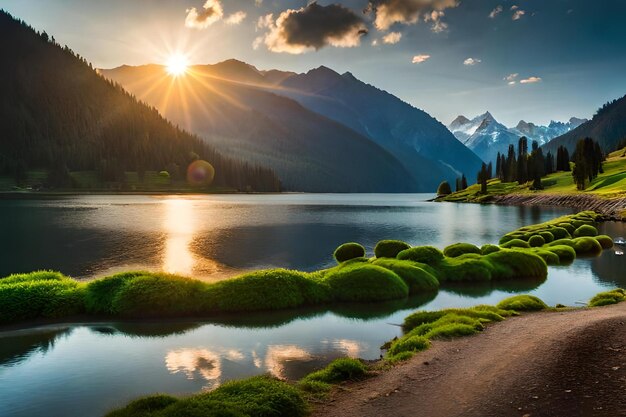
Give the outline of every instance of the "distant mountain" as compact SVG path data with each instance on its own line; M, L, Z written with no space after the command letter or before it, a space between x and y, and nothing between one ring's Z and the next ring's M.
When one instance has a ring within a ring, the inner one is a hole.
M38 33L24 23L4 12L0 11L0 109L0 176L12 176L19 182L28 171L47 171L47 181L68 185L70 171L89 171L100 176L100 182L121 182L128 170L139 173L147 170L160 171L176 165L183 172L196 156L211 162L216 170L215 184L240 189L252 188L259 191L278 191L280 184L274 172L223 155L197 137L175 127L155 110L139 102L120 87L103 78L83 59L66 47L61 47L45 33Z
M442 179L453 181L463 173L472 177L478 170L482 162L474 153L466 148L447 130L445 126L424 112L404 102L391 94L361 81L348 72L341 75L329 68L323 66L304 73L286 78L274 92L293 98L307 108L332 119L353 129L383 147L397 158L418 182L432 191Z
M294 100L268 91L291 74L279 71L261 71L241 61L229 60L218 64L191 67L187 75L177 78L170 77L162 66L154 65L134 67L125 66L110 70L100 70L103 75L121 84L140 99L156 107L165 117L205 138L209 143L247 160L270 167L276 171L287 190L315 192L399 192L432 191L431 183L419 184L395 157L374 142L348 127L303 107Z
M572 117L567 123L553 121L547 126L536 125L522 120L513 128L507 127L496 120L491 113L487 112L470 120L464 116L459 116L451 122L448 128L461 142L487 162L496 160L497 153L506 153L510 144L516 145L520 137L526 136L530 142L535 141L542 145L548 142L553 138L561 135L575 128L586 120Z
M597 112L591 120L583 123L579 126L569 132L550 141L544 148L555 153L559 146L565 146L571 154L574 151L577 141L586 137L590 137L598 141L603 150L607 152L613 151L626 140L626 96L606 104L601 108Z

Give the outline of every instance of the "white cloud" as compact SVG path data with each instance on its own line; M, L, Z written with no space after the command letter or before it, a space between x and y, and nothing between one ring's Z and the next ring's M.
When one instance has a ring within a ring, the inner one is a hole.
M516 81L509 81L508 84L509 85L511 86L516 84Z
M186 10L187 14L185 21L185 26L191 28L200 29L204 29L221 20L224 14L222 6L219 0L206 0L206 1L200 10L194 7Z
M524 79L520 80L521 85L522 84L537 83L542 81L542 79L541 77L531 76L531 77Z
M510 74L503 79L506 81L514 81L518 78L519 74L520 73L514 73Z
M236 25L241 23L247 16L246 12L242 11L237 12L230 15L225 19L225 23L229 24L230 25Z
M427 54L419 54L421 55L417 55L413 56L412 61L413 64L419 64L424 62L431 58L431 56Z
M386 44L395 44L399 42L403 35L399 32L391 32L386 35L382 37L382 42Z
M517 10L513 13L512 18L512 20L515 21L520 19L527 13L523 10Z
M463 64L467 66L473 66L482 62L482 59L472 58L471 57L464 60Z
M500 5L497 6L497 7L492 10L488 16L493 19L503 11L503 7Z

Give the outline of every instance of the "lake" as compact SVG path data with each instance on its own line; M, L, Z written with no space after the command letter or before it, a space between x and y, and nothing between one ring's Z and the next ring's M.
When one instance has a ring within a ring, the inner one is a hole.
M80 279L90 279L125 269L163 270L215 281L249 269L280 267L311 270L333 265L332 253L338 245L347 241L361 242L371 251L378 239L395 238L417 245L430 244L441 247L461 240L479 244L496 242L502 234L524 225L541 222L572 211L567 209L425 202L431 195L337 195L287 194L275 195L171 196L85 196L35 200L0 200L0 276L44 268L57 270ZM159 392L184 395L213 388L228 380L268 372L283 378L296 379L342 355L376 360L382 343L400 334L401 319L417 308L435 309L496 302L510 294L524 292L539 296L550 304L578 305L599 291L626 285L626 258L609 249L598 258L580 259L569 267L551 267L547 281L447 287L435 294L386 303L363 305L349 305L222 317L202 322L192 321L72 323L0 332L0 416L98 416L139 396ZM603 223L601 231L614 237L626 235L624 223Z

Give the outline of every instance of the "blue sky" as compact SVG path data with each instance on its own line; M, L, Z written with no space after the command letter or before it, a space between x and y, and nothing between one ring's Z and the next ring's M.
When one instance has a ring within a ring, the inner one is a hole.
M285 0L90 0L3 0L0 6L40 30L45 30L99 67L113 67L124 64L164 63L173 52L187 54L191 63L213 63L235 57L263 69L276 68L301 72L324 64L340 72L350 71L358 78L394 94L429 113L446 124L460 113L470 117L488 110L503 123L514 126L520 119L537 123L591 116L603 102L626 95L626 33L623 28L626 2L619 0L376 0L367 14L368 0L319 1L315 9L307 1Z

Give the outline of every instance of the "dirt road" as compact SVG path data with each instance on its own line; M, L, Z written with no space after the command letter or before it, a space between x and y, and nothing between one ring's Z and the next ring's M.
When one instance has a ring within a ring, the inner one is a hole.
M559 416L569 417L584 416L626 416L626 302L612 306L572 311L528 314L492 325L478 335L447 341L435 341L430 349L417 355L408 362L367 380L342 386L331 394L330 400L316 407L314 417L399 417L418 416L422 417Z

